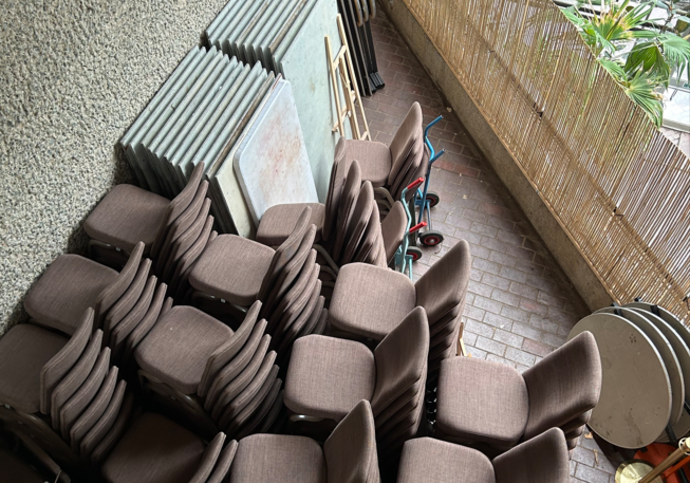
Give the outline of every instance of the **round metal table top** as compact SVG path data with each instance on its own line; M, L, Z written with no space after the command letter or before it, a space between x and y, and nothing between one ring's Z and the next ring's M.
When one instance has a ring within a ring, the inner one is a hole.
M674 426L680 418L683 411L683 405L685 398L685 392L684 375L678 358L674 349L668 339L656 324L652 323L645 315L638 312L634 309L612 307L608 307L595 312L598 313L606 313L620 315L633 324L648 336L658 351L667 370L671 386L672 404L671 415L669 421Z
M671 389L668 373L659 353L649 337L632 323L621 316L604 313L597 313L584 318L577 323L569 335L569 340L585 331L591 332L595 338L598 346L602 365L602 387L599 402L593 411L589 425L591 429L608 442L624 448L639 448L654 442L664 430L669 420L671 411Z

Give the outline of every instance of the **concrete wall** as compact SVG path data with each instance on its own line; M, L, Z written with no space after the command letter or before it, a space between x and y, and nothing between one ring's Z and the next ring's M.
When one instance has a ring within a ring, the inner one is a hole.
M455 112L496 172L523 210L574 286L592 311L610 304L613 301L598 278L548 209L491 127L484 118L415 18L401 0L380 0L379 5L384 9L403 37L445 96Z
M0 18L0 174L0 334L23 317L21 299L33 282L56 256L66 251L81 251L86 244L79 224L113 184L130 180L129 168L115 154L114 145L187 51L197 44L201 33L228 0L92 0L57 2L34 0L8 0L3 2Z

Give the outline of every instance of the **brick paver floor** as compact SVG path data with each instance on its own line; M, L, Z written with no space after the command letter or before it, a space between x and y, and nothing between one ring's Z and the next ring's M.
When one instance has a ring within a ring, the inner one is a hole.
M414 264L415 275L420 276L461 238L469 242L472 254L472 272L467 299L465 341L471 356L506 363L523 371L564 343L573 325L589 312L584 303L566 279L522 211L493 171L425 71L388 19L379 11L378 17L371 22L379 70L386 87L363 101L373 140L389 143L413 101L418 101L422 106L425 124L442 114L445 118L433 128L430 138L436 149L446 148L446 154L435 163L431 178L431 189L440 194L441 201L432 211L433 228L445 235L444 245L425 250L424 258ZM605 483L614 481L615 468L604 456L594 440L582 436L571 462L572 482Z

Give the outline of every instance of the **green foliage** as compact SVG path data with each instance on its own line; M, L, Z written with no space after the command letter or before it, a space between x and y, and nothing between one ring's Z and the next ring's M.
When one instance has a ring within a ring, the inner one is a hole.
M687 71L690 78L690 42L677 34L672 26L674 22L678 32L683 32L690 25L689 19L679 14L673 0L668 3L657 0L651 0L634 6L630 6L630 0L625 0L619 3L614 0L602 0L600 12L594 12L593 3L589 3L589 10L595 13L588 17L581 15L580 8L572 7L563 9L563 13L578 29L583 39L602 65L623 89L630 98L644 110L658 128L663 120L663 108L660 91L668 87L671 74ZM660 27L654 27L653 21L648 18L655 6L665 8L668 18L655 20L662 23ZM632 42L632 50L626 52Z

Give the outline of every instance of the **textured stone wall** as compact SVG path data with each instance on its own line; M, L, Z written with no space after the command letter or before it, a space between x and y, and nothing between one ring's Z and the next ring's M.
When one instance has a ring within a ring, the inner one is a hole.
M0 17L0 198L0 334L24 317L21 303L25 293L53 259L61 253L83 251L86 242L79 225L113 184L130 181L129 167L115 154L115 144L187 51L197 44L201 33L227 0L77 0L65 2L30 0L4 0Z

